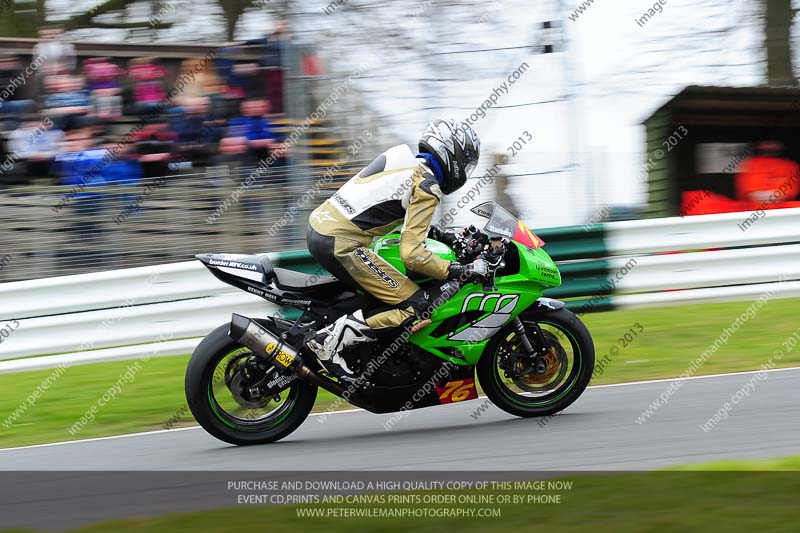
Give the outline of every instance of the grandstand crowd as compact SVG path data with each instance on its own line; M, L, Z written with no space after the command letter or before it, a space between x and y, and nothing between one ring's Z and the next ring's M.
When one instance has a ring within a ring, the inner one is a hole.
M0 53L0 188L30 183L89 187L116 184L135 185L148 178L176 175L183 171L233 162L246 168L269 155L283 139L273 121L283 113L283 78L282 51L286 29L280 25L273 34L258 40L230 44L201 57L183 59L177 68L152 55L123 60L106 57L77 57L74 45L66 41L59 27L44 28L30 58L11 53ZM253 60L237 59L245 46ZM177 91L175 80L186 80ZM275 166L285 164L281 157Z

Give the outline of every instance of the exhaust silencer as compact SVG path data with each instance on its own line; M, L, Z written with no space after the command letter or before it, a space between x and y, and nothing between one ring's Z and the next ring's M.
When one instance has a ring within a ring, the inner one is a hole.
M261 354L267 361L285 369L287 373L295 373L302 378L323 388L336 395L341 396L345 393L345 387L338 383L319 375L308 367L304 365L302 359L294 348L286 344L275 335L251 319L234 313L232 317L229 334L237 342L251 349L254 354Z
M302 364L302 360L296 350L282 341L275 335L251 319L234 313L232 317L229 334L231 338L252 350L254 354L258 354L269 362L284 368L289 371L293 371Z

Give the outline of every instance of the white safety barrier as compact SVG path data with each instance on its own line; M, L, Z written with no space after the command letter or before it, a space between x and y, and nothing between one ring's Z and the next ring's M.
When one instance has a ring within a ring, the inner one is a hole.
M793 209L766 210L764 216L749 224L742 230L740 225L754 213L745 212L695 216L683 218L678 217L657 219L648 219L617 222L605 224L607 230L606 245L616 255L645 254L672 251L681 251L752 246L760 246L800 241L800 208Z
M253 295L247 294L217 280L197 261L82 275L0 284L0 327L12 320L17 325L0 344L0 374L59 366L131 359L147 355L164 356L190 353L203 337L214 328L229 321L232 312L253 316L266 316L276 312L276 307ZM750 299L772 290L775 298L800 297L800 209L771 211L744 230L738 225L750 215L745 213L607 223L605 248L613 257L607 258L611 269L625 269L625 274L616 280L611 298L614 308ZM637 264L626 269L632 257Z
M93 310L204 297L232 292L232 287L219 281L198 261L185 262L88 274L66 276L0 284L0 318L23 318L65 314Z
M636 256L636 263L616 285L616 293L634 293L766 283L781 279L800 279L800 244L790 245L707 251L688 253ZM630 258L618 257L610 261L611 270L623 269L625 264L630 264Z
M51 368L58 366L132 359L147 355L158 356L190 354L202 338L214 328L229 321L233 312L251 316L268 316L276 311L277 307L254 295L240 291L218 280L198 261L0 284L0 327L12 320L17 324L0 345L0 373Z
M625 272L614 284L614 289L609 298L613 309L675 305L706 302L720 302L755 298L769 290L775 290L774 298L800 297L800 209L763 210L760 214L743 212L696 216L685 218L646 219L605 224L605 245L612 257L608 258L610 272Z

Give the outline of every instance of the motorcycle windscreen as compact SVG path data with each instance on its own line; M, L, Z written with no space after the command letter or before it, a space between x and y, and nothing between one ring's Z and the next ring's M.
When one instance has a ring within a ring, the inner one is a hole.
M483 218L488 219L484 226L483 230L487 233L495 236L508 238L516 242L532 249L536 249L544 246L545 242L536 235L522 222L494 201L490 201L479 205L472 209L471 212Z

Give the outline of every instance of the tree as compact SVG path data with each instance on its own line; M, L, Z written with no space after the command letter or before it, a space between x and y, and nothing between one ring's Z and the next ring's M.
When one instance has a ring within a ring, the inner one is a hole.
M25 2L17 0L9 0L5 2L0 1L0 36L24 38L34 38L38 36L38 28L44 23L45 17L45 4L46 0L38 0Z
M157 39L158 30L170 28L187 20L179 15L181 10L199 4L206 6L217 5L221 13L212 25L213 30L223 31L229 41L235 40L237 26L247 11L262 10L280 19L286 17L292 2L288 0L95 0L95 5L81 12L66 11L62 4L43 0L0 0L0 37L36 37L41 26L45 25L48 8L51 21L59 23L66 31L93 28L102 30L111 29L149 30L153 40ZM180 39L188 41L202 39L205 34L190 30ZM143 17L134 13L149 13L153 15ZM149 5L149 10L138 8ZM104 15L120 15L126 16L109 17Z
M764 44L767 60L767 76L769 85L786 86L797 86L797 81L793 69L791 34L792 23L796 12L792 7L792 0L764 0L765 14L764 18L765 26L764 34L765 38Z
M248 8L252 7L257 3L253 0L216 0L224 12L226 35L228 41L233 41L235 36L235 29L240 17Z
M160 21L162 20L142 20L130 22L102 22L95 20L98 16L110 13L124 11L127 7L141 1L139 0L105 0L105 1L92 7L87 11L73 16L69 18L61 24L66 31L82 28L123 29L130 29L151 28L155 29L171 27L171 23Z

